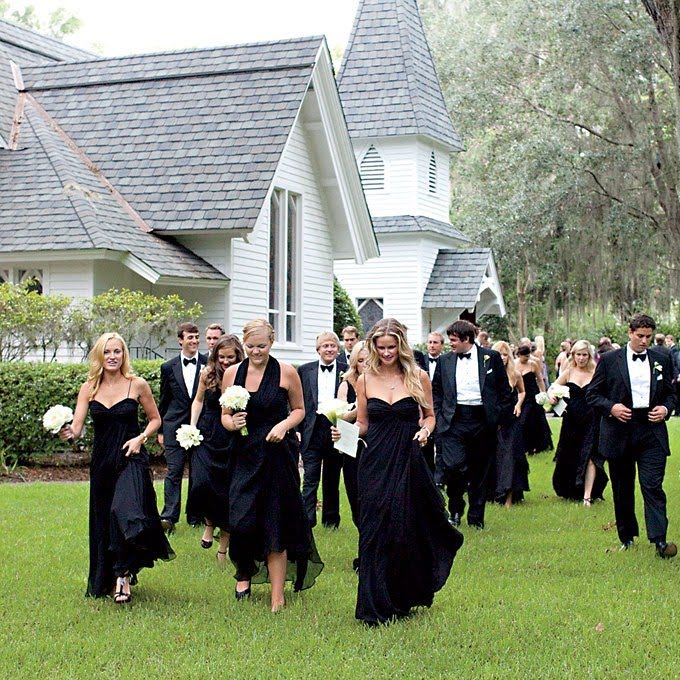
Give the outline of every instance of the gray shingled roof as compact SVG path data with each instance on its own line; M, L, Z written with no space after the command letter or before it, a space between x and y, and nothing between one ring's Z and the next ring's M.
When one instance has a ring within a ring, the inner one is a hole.
M399 215L400 216L376 217L372 218L374 229L376 234L396 233L410 233L431 232L445 236L454 238L468 243L471 240L449 223L423 216Z
M158 274L175 277L226 280L225 276L193 253L170 239L165 239L142 230L133 217L105 187L97 176L49 125L29 100L26 105L22 127L22 141L26 148L15 151L0 150L0 195L3 199L0 214L0 251L4 253L47 250L100 249L134 254Z
M4 20L0 20L0 134L7 142L10 133L17 95L10 66L10 60L22 66L35 65L58 61L68 61L89 59L93 56L85 51L69 46L58 40L35 32Z
M448 146L455 151L462 150L461 140L452 125L423 28L416 0L361 0L338 77L339 89L351 136L360 138L399 135L425 135Z
M422 306L426 308L473 309L476 304L479 291L491 254L491 250L487 248L474 248L472 249L443 249L439 250L429 281L424 294Z
M263 204L284 147L307 90L323 37L314 37L285 41L108 59L78 63L28 67L22 70L26 88L128 201L154 231L167 232L196 229L251 229Z

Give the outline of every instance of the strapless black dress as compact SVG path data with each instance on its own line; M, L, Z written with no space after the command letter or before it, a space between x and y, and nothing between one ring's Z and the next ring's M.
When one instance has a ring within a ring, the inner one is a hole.
M435 485L419 446L413 439L419 427L419 406L413 398L407 397L390 404L379 398L368 398L369 427L366 436L367 445L360 459L358 473L359 501L359 577L356 618L370 625L375 625L408 615L413 607L432 605L434 594L443 587L449 575L454 558L463 541L463 535L449 524L442 497Z
M601 499L609 479L604 470L604 460L596 453L599 436L599 417L586 401L586 389L572 382L567 382L571 397L567 400L567 408L562 419L560 436L555 456L555 468L552 481L555 492L560 497L575 500L583 500L586 470L588 462L592 460L597 468L591 495L591 499Z
M138 454L126 458L121 446L128 440L140 434L138 419L138 404L135 399L128 397L108 408L96 400L91 401L89 407L94 426L94 434L90 470L89 528L90 550L90 565L86 595L100 598L110 594L114 586L116 576L137 573L144 567L152 567L156 559L167 560L175 557L161 526L147 453L143 448Z
M508 420L503 422L497 432L496 466L495 484L492 492L493 500L503 503L509 491L513 492L512 501L517 502L523 500L525 491L529 491L529 466L526 456L521 424L520 419L512 415ZM516 388L513 392L514 403L518 402Z
M535 398L540 391L534 373L530 371L522 376L524 381L525 391L525 399L522 406L520 420L526 452L530 455L544 451L553 449L552 436L543 407L536 403Z

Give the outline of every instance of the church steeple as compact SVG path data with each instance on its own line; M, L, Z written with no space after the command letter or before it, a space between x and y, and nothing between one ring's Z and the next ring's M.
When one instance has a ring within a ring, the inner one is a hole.
M462 151L461 141L451 122L425 35L416 0L360 0L352 31L338 76L339 89L349 129L353 138L371 138L410 135L423 135L447 147L451 151Z

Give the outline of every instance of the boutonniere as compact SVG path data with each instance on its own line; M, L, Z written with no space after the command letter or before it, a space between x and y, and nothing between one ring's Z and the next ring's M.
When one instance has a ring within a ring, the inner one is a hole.
M662 367L659 363L655 361L653 366L654 370L661 374L662 372Z
M343 380L346 374L346 372L345 371L341 371L340 373L339 371L339 380Z
M485 364L490 360L490 356L485 354L483 358L483 360Z

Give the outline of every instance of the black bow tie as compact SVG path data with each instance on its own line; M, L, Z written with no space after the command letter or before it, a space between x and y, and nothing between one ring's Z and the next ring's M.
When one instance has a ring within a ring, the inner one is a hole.
M192 364L196 365L197 364L197 360L194 356L194 358L186 359L188 358L183 358L183 362L184 366L186 366L190 364Z
M330 372L333 370L334 366L334 364L326 365L320 364L320 367L322 371L326 371Z
M429 362L432 363L436 362L438 358L428 357Z
M638 354L634 353L632 357L633 361L637 360L644 361L645 361L647 357L647 353L642 353Z
M469 353L462 353L458 355L458 358L461 359L470 359L471 357L471 352Z

